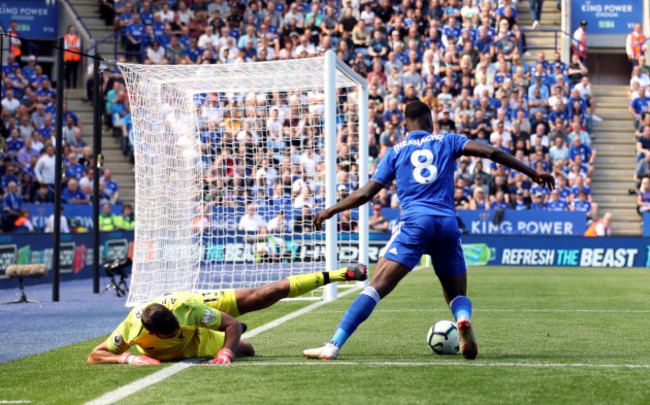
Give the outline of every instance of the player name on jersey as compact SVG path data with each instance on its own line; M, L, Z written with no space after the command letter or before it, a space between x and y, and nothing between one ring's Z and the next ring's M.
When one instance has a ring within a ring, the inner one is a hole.
M443 134L431 134L421 138L409 139L404 140L400 142L393 147L396 154L401 149L407 146L420 146L427 142L436 141L443 141Z

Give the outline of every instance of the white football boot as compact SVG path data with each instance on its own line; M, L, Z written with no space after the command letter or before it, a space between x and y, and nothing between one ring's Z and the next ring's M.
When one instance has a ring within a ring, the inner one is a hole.
M327 343L323 346L318 348L307 349L303 351L303 356L310 359L333 360L337 359L340 348L335 345L331 343Z
M465 359L472 360L476 358L478 354L478 348L477 341L475 335L474 330L468 317L464 316L460 316L457 322L457 326L459 334L460 352Z

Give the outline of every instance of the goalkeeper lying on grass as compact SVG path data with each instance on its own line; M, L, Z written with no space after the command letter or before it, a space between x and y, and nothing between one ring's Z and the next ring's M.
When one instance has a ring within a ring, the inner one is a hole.
M242 326L235 318L248 312L264 309L284 298L299 296L331 282L368 279L366 265L356 264L331 272L322 272L295 276L257 288L212 291L199 293L179 292L162 296L150 303L135 307L107 340L93 349L88 358L88 364L116 363L138 365L158 364L162 361L190 358L213 357L209 364L230 364L234 356L254 356L253 346L248 342L241 340ZM133 345L141 355L135 355L128 351Z

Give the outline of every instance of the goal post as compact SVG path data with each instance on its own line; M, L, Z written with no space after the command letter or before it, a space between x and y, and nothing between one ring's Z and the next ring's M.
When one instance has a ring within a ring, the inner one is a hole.
M331 205L368 181L368 91L366 81L328 51L324 57L240 64L196 65L148 65L118 64L124 76L130 107L135 168L135 214L138 222L135 230L133 272L127 305L134 305L173 291L200 291L216 289L257 287L293 275L319 271L330 271L352 262L368 263L368 206L340 215L327 221L324 232L315 232L312 222L314 213ZM336 299L337 283L331 283L323 293L323 299Z

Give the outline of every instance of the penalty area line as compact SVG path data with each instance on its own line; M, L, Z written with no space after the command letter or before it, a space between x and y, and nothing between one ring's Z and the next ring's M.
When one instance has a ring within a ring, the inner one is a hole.
M85 405L95 405L112 404L136 393L148 387L156 384L186 369L195 365L200 364L201 359L188 359L172 364L172 365L150 375L134 381L113 391L106 393L99 397L91 401L85 403ZM278 326L326 304L332 301L319 301L270 322L245 333L242 335L242 339L248 339ZM339 299L356 291L360 288L354 288L338 294Z
M491 363L483 362L457 361L436 363L428 362L364 362L342 361L320 361L298 362L253 362L255 361L234 363L230 366L237 367L259 367L280 366L284 367L289 366L322 366L326 367L333 366L383 366L406 367L441 367L450 366L473 367L515 367L538 368L595 368L618 369L650 369L650 364L600 364L578 363L527 363L505 362L497 362Z

